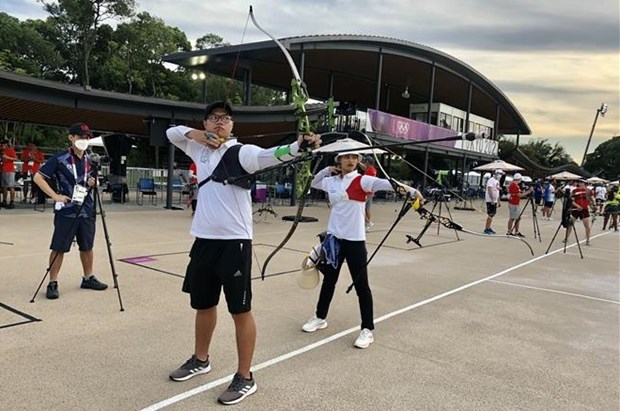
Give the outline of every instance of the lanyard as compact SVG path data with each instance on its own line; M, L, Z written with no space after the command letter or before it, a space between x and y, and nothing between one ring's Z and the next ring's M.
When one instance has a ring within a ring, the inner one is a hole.
M80 183L78 183L78 178L77 169L75 163L74 152L73 154L70 148L68 151L69 152L72 171L73 173L76 185ZM89 170L89 165L87 159L86 160L85 155L84 153L82 160L82 161L84 165L84 174L83 179L84 184L82 185L86 186L86 178L88 174Z

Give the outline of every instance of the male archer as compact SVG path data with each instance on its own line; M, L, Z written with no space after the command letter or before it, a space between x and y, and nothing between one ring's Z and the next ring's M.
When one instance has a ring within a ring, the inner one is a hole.
M172 380L185 381L199 374L208 373L211 368L209 354L210 344L217 320L217 307L222 289L235 326L238 358L238 367L230 386L217 398L220 403L228 405L237 403L256 391L257 386L250 370L256 341L256 327L251 309L252 292L251 287L252 245L253 232L251 195L250 191L252 182L250 178L237 178L228 183L227 179L246 176L265 168L293 159L299 155L299 148L304 140L312 147L318 147L321 141L319 135L314 134L300 135L294 144L266 149L248 144L241 144L232 135L233 123L233 109L227 102L220 101L207 105L202 130L181 126L172 127L166 131L170 142L185 152L195 162L198 185L196 196L198 201L190 232L195 237L182 289L190 295L190 306L196 310L194 354L179 368L169 375Z

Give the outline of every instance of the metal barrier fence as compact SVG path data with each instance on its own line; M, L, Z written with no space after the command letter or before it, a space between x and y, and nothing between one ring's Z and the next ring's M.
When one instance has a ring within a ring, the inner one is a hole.
M132 201L138 196L138 183L141 178L153 178L156 190L159 194L161 201L166 201L168 170L164 169L133 167L127 167L125 181L128 191L128 197L127 201ZM174 170L173 179L173 203L179 204L183 202L183 197L189 195L187 182L188 180L188 174L187 170ZM109 165L102 165L100 174L106 181L109 175Z

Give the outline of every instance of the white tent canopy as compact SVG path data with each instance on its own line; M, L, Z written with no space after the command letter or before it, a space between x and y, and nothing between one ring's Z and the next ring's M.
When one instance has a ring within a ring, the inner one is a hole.
M327 145L319 147L319 148L313 151L318 152L340 152L344 151L343 154L348 150L355 151L364 154L373 154L371 153L379 154L386 153L386 151L376 148L372 148L368 145L353 139L349 138L344 138Z
M497 160L490 163L475 167L474 170L481 171L492 171L496 170L511 171L519 171L524 170L523 168L506 162L502 160Z
M602 183L606 183L609 181L604 179L603 179L599 177L592 177L585 180L589 183L594 184Z
M89 146L94 147L104 147L103 141L102 137L95 137L90 139L89 140Z
M582 176L566 171L562 171L562 172L549 176L551 179L558 180L578 180L583 178Z

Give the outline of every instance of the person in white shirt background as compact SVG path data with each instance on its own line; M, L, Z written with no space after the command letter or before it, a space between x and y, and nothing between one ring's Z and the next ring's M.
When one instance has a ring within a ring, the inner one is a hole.
M487 234L497 234L491 227L493 219L497 212L497 208L501 206L500 199L501 188L499 180L504 173L503 171L499 169L495 171L493 176L489 178L486 184L485 199L487 214L484 233Z

